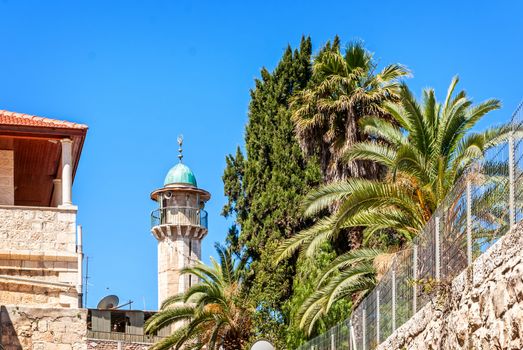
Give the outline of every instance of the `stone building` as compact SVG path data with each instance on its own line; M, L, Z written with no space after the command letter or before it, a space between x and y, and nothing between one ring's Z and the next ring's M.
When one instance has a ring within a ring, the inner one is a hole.
M85 125L0 110L0 326L1 344L6 350L31 349L86 349L86 311L81 309L82 291L82 273L81 230L77 229L76 220L77 209L72 200L72 185L87 130Z
M82 232L76 221L77 208L72 201L72 186L87 131L87 125L0 110L0 345L6 350L32 349L36 350L133 349L148 349L151 343L172 331L166 328L156 336L146 336L143 332L143 324L155 311L121 310L115 306L86 310L82 304ZM163 187L152 192L151 197L159 206L151 215L152 223L151 232L158 241L158 294L159 304L169 296L182 292L198 281L192 276L180 276L180 270L201 258L201 241L207 233L207 214L203 207L210 198L210 193L197 187L195 175L182 161L181 138L179 162L168 172Z
M152 212L152 233L158 241L158 309L166 298L185 291L192 285L198 282L194 276L188 275L180 275L180 270L201 259L201 241L208 232L207 219L207 213L204 209L205 204L210 198L210 193L198 187L195 175L189 167L182 163L182 139L179 137L179 163L172 167L166 175L163 187L152 192L151 199L158 203L158 209Z

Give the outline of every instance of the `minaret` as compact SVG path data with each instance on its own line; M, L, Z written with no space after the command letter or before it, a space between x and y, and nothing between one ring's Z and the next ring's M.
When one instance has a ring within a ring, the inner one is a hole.
M211 198L210 193L197 187L196 179L192 171L182 161L183 157L182 148L183 139L180 135L178 139L179 149L179 163L170 169L165 178L163 187L152 192L150 198L158 203L158 208L151 213L152 227L151 231L158 241L158 304L159 308L166 298L185 291L197 282L196 277L188 275L180 276L180 269L188 266L201 259L201 241L208 232L207 219L207 213L204 209L204 205Z

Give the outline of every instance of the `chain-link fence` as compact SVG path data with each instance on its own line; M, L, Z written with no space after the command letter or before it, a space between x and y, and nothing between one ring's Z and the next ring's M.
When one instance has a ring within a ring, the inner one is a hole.
M352 312L351 317L322 334L299 347L300 350L322 350L327 349L370 350L375 348L430 301L430 296L458 275L478 257L523 218L523 142L520 133L523 123L523 109L521 104L512 116L510 137L498 146L488 150L484 158L471 166L445 198L429 220L421 233L413 240L412 245L396 254L389 269L380 280L376 287L364 298Z

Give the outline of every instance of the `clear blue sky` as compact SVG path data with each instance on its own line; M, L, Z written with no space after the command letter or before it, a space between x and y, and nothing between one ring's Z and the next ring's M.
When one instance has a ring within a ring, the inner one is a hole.
M135 301L136 308L156 309L157 301L156 272L156 242L150 233L150 211L156 207L149 197L151 191L161 186L165 174L176 161L176 136L182 132L185 137L185 161L195 172L199 185L212 193L213 197L208 206L210 230L203 247L204 262L213 252L213 242L223 240L229 223L219 215L225 201L221 178L226 156L242 143L250 90L262 66L274 68L287 44L296 45L303 34L311 35L315 49L338 33L343 42L361 38L382 64L400 62L411 68L415 77L408 82L418 94L422 87L431 86L443 97L452 76L459 73L462 87L477 101L492 97L501 98L504 109L493 114L482 126L506 120L523 96L522 1L340 1L336 2L226 1L25 1L1 0L0 108L85 123L90 126L74 186L74 201L79 207L78 223L84 226L85 250L90 257L89 306L94 306L101 297L110 293Z

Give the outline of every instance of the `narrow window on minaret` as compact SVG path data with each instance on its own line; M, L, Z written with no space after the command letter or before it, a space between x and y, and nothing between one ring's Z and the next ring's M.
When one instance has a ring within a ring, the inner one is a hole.
M189 239L189 265L193 265L191 264L192 250L192 239ZM192 281L192 276L193 275L189 274L189 280L188 284L190 288L191 287Z

